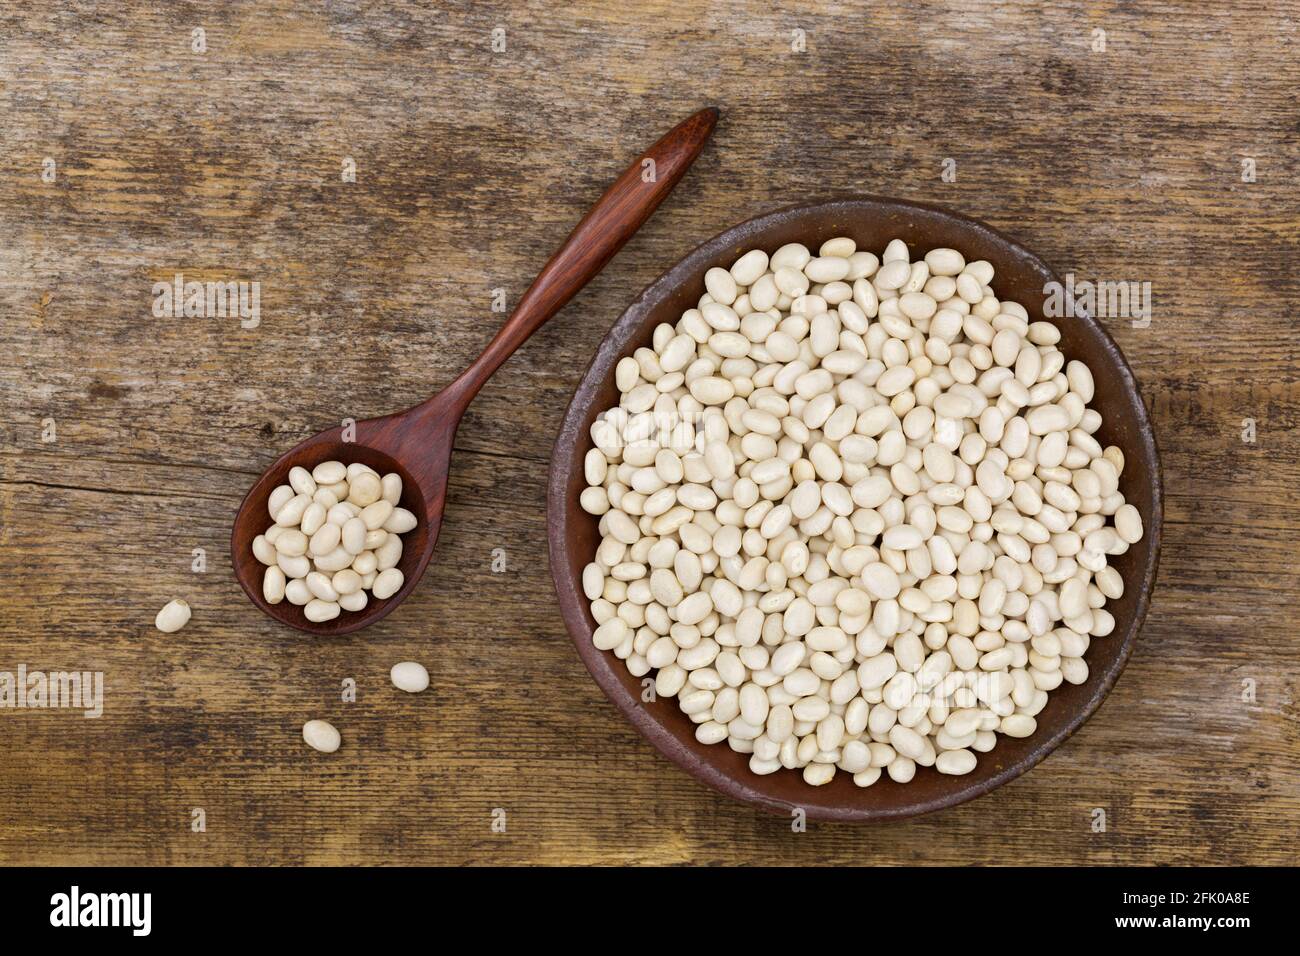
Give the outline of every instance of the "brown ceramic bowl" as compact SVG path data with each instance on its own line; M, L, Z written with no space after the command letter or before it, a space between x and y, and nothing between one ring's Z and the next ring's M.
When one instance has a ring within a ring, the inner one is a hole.
M849 235L863 248L879 252L891 238L903 238L916 256L934 247L953 247L971 260L986 259L996 267L995 293L1023 304L1034 320L1043 319L1044 284L1057 278L1047 265L1025 248L983 224L930 205L863 196L782 209L741 223L696 248L644 291L619 318L601 344L568 409L554 447L548 491L550 559L562 614L580 657L608 697L657 749L698 779L729 796L783 814L798 806L815 819L850 821L896 819L949 807L986 793L1032 768L1085 721L1110 690L1131 653L1147 608L1156 573L1162 518L1160 469L1151 426L1131 370L1108 333L1091 317L1054 320L1061 331L1061 351L1088 364L1096 381L1093 405L1105 419L1097 440L1123 449L1126 461L1120 489L1145 517L1144 539L1113 561L1127 584L1122 599L1106 604L1117 623L1111 635L1093 640L1086 656L1091 675L1083 685L1061 685L1038 716L1038 731L1023 740L1001 736L995 749L979 756L977 768L965 777L943 776L932 768L919 768L913 781L903 786L885 778L862 790L842 771L826 787L809 787L795 770L759 776L748 771L747 758L724 745L703 745L694 738L694 726L671 698L643 704L641 684L614 655L594 648L591 638L595 625L581 586L581 573L598 544L597 519L582 511L577 502L584 485L583 458L590 446L589 429L597 414L618 402L612 370L619 359L648 344L657 323L674 323L704 293L703 276L710 266L728 266L748 249L773 250L795 240L813 248L832 236Z

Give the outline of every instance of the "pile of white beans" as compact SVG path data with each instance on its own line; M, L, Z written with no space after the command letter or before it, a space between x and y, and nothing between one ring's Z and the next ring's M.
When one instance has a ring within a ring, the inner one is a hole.
M880 257L835 237L813 254L802 244L746 252L728 269L710 268L699 305L654 331L652 344L617 363L619 402L592 425L581 506L600 519L601 542L582 579L595 621L594 645L617 655L638 678L653 671L657 695L676 698L704 743L728 743L758 775L798 768L809 785L826 785L840 768L865 788L882 776L908 783L919 765L947 774L968 774L1001 734L1029 737L1052 689L1086 681L1088 644L1115 627L1103 604L1122 595L1125 582L1106 561L1143 537L1142 517L1118 490L1124 455L1092 437L1101 426L1090 369L1058 351L1059 330L992 292L993 266L942 247L913 262L903 241L891 241Z
M338 617L342 609L357 613L368 604L367 590L377 599L386 599L401 589L405 576L396 568L403 551L400 535L413 529L418 522L413 512L398 506L402 491L402 478L394 472L383 476L364 464L326 461L309 472L300 466L290 469L287 485L280 485L269 495L268 510L275 524L253 540L252 552L264 566L263 597L272 605L286 599L302 607L308 620L321 623Z

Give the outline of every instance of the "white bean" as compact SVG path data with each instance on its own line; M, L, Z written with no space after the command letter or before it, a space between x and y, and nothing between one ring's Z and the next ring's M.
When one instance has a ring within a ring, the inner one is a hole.
M292 556L281 553L277 557L277 564L288 578L303 578L311 571L312 563L305 555Z
M288 501L295 497L297 493L294 488L287 484L276 487L268 496L268 512L273 520Z
M335 573L329 582L335 593L341 596L352 594L362 589L362 579L360 574L352 568L346 568Z
M329 576L319 571L312 571L306 575L305 580L308 588L315 597L325 602L336 602L339 595L333 586Z
M376 502L381 500L382 492L381 478L372 472L367 471L359 474L350 482L348 500L364 508ZM384 502L391 508L391 503Z
M363 508L359 516L364 523L366 529L370 531L382 528L394 512L394 506L385 500L377 500Z
M338 602L342 610L356 612L364 609L368 603L368 597L365 589L368 585L366 578L362 576L361 580L362 584L360 589L348 594L340 594Z
M326 524L328 510L324 504L313 499L312 503L305 509L301 522L301 533L310 539L318 530Z
M304 741L315 750L325 753L333 753L339 749L341 742L341 736L338 730L331 724L323 720L315 719L307 722L303 725L302 734Z
M254 538L252 545L253 553L258 560L265 565L276 565L278 551L274 545L270 543L264 535L259 535Z
M752 285L766 272L769 261L768 256L763 250L751 250L737 260L732 266L730 272L733 279L736 284L747 287Z
M404 582L404 577L401 571L395 568L388 568L379 573L371 588L371 592L376 599L385 599L396 593L402 586Z
M296 528L287 528L277 536L274 547L279 554L294 557L306 554L308 545L308 539L306 535Z
M293 604L299 606L305 605L311 601L313 597L303 578L287 580L285 588L285 597Z
M403 545L401 539L396 535L390 535L381 546L374 551L377 570L382 571L392 568L399 562L403 553Z
M277 566L270 566L265 569L263 581L263 595L265 600L272 605L280 603L285 598L286 577L283 571Z
M393 472L383 476L381 483L382 492L381 497L396 507L400 502L403 488L401 476Z
M313 556L321 556L329 553L339 546L341 539L341 529L338 524L326 523L321 526L312 536L309 543L309 548Z
M391 513L382 526L382 530L396 534L406 533L414 529L418 523L414 514L407 509L398 507L393 509Z
M1120 539L1129 544L1135 544L1143 538L1143 526L1140 514L1132 504L1123 504L1114 514L1115 529Z
M961 775L971 772L975 768L977 761L975 754L962 748L940 752L935 761L935 767L941 773L951 775Z
M306 510L313 503L310 496L303 494L298 494L285 503L277 513L275 519L275 524L281 527L295 527L299 525Z
M331 460L319 464L312 470L311 477L320 485L331 485L345 480L347 476L347 468L342 462Z
M320 623L339 617L340 609L339 603L317 599L313 599L304 608L304 614L308 621Z
M176 598L165 605L156 615L155 622L157 629L165 633L170 633L180 630L189 620L191 616L191 607L186 601Z
M422 664L412 661L407 661L393 665L390 671L390 675L393 685L400 690L410 693L419 693L428 688L430 681L428 671Z
M350 554L358 554L365 549L365 540L368 528L362 517L355 517L348 520L341 529L340 536L343 548Z

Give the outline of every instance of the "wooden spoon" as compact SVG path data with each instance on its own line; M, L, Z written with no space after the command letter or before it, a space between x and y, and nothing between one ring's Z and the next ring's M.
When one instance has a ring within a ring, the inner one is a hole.
M719 110L709 107L684 120L633 162L587 214L525 292L515 310L477 360L443 390L422 403L402 412L357 422L347 442L340 426L311 437L280 457L249 490L236 515L231 539L232 559L237 579L253 603L278 621L316 635L337 635L352 632L386 616L411 593L430 561L442 518L451 451L459 420L483 384L528 337L557 312L604 267L666 197L700 153L716 124ZM251 552L252 541L273 523L266 507L270 493L286 481L289 469L299 465L309 470L331 459L368 465L382 474L395 471L403 480L401 505L417 516L417 528L403 535L403 555L397 566L404 576L402 587L386 600L371 599L363 611L347 612L321 624L307 621L302 608L285 600L272 606L261 592L265 567Z

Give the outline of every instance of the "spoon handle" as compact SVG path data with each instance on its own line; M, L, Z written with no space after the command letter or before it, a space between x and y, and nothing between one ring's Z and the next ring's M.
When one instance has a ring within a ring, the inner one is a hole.
M452 397L463 410L491 375L527 338L566 304L582 288L592 280L664 200L698 156L713 131L719 114L716 108L704 108L672 129L627 168L578 224L563 245L543 267L514 310L480 357L443 391L442 396Z

